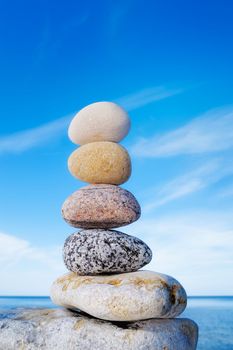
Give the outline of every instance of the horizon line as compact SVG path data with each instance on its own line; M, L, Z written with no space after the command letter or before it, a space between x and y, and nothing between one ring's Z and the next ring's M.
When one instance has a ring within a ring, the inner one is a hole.
M50 298L50 296L48 295L0 295L0 298ZM222 298L229 297L233 298L233 295L189 295L188 298Z

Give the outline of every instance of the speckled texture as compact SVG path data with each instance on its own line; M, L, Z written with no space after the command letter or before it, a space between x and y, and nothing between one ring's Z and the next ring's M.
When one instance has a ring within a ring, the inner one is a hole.
M79 309L95 317L106 320L115 321L133 321L154 318L172 318L176 317L182 313L186 307L187 299L185 291L178 281L169 276L150 271L138 271L124 274L91 276L80 276L74 273L69 273L57 279L53 284L51 288L51 298L54 303L58 305L73 309Z
M95 184L99 183L106 184L114 184L118 185L127 181L131 174L131 161L128 152L121 146L112 142L92 142L84 145L75 150L70 156L68 160L68 166L69 170L73 176L85 182Z
M3 350L112 350L195 350L198 336L198 327L194 322L188 319L169 319L165 320L155 319L127 324L127 323L114 324L109 322L102 321L85 316L79 313L75 313L65 310L39 309L21 311L11 311L12 315L7 319L0 320L0 349Z
M69 139L76 144L84 144L92 142L100 141L104 141L119 142L127 135L130 128L130 120L126 111L122 109L119 105L111 102L97 102L87 106L80 110L72 120L69 127L68 131Z
M118 231L114 231L97 229L92 229L90 230L84 230L73 234L66 239L63 250L63 258L66 266L70 271L75 272L81 275L91 275L115 273L130 272L138 270L150 262L152 258L152 252L148 246L144 242L137 238Z
M79 228L115 228L127 225L135 221L140 217L141 211L140 206L133 194L126 190L114 185L100 185L90 185L80 189L67 198L62 207L62 214L64 219L72 226Z

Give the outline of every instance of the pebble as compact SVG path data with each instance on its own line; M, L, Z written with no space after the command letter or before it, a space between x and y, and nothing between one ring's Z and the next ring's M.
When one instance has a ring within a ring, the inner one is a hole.
M75 150L70 156L68 160L68 166L69 170L73 176L85 182L95 184L99 183L106 184L114 184L118 185L127 181L131 174L131 161L128 152L121 146L112 142L93 142L84 145Z
M71 309L80 309L88 314L101 319L112 321L134 321L155 318L174 318L180 315L185 309L187 302L187 297L184 289L179 282L169 276L150 271L137 271L124 274L91 276L80 276L75 273L69 273L57 279L52 286L50 295L53 302L57 305Z
M68 132L69 137L73 143L82 145L87 143L99 141L106 141L119 142L128 134L130 127L130 120L126 111L118 105L114 103L110 102L97 102L87 106L80 110L72 120L69 127Z
M144 242L137 238L118 231L97 229L92 229L88 230L84 230L73 234L66 239L63 250L63 258L67 269L80 275L91 275L117 273L130 272L138 270L150 262L152 258L152 252L148 246Z
M165 319L167 320L155 319L130 323L122 323L118 324L99 320L91 318L79 312L75 313L62 309L44 309L22 310L17 310L9 311L9 317L0 320L0 349L5 350L14 350L18 349L29 350L72 350L76 349L85 350L178 350L196 350L198 334L198 327L194 322L188 319Z
M97 184L98 185L90 185L80 189L67 198L62 207L62 214L65 221L75 228L115 228L124 226L136 221L140 217L141 211L140 206L133 194L126 190L118 186Z

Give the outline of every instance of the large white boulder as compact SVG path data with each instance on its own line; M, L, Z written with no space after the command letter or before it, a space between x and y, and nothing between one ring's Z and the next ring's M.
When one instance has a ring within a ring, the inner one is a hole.
M127 323L114 324L110 322L102 321L91 318L65 310L41 309L23 311L11 315L10 318L0 319L0 349L5 350L106 350L196 350L198 331L197 325L193 321L186 319L155 319L126 324Z

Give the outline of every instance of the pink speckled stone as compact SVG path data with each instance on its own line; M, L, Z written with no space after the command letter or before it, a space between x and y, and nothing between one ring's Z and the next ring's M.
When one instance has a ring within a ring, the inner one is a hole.
M78 228L114 228L127 225L137 220L140 216L140 206L135 197L128 191L118 186L106 184L98 184L96 185L91 185L84 187L77 191L67 198L62 207L62 214L64 219L72 226Z

